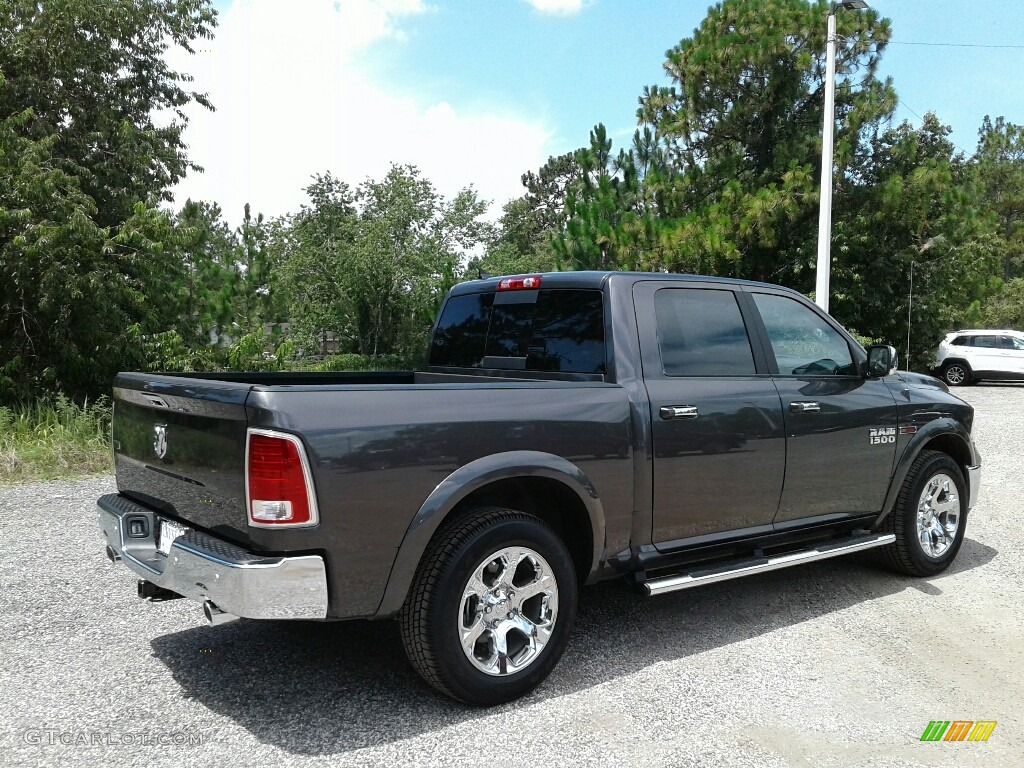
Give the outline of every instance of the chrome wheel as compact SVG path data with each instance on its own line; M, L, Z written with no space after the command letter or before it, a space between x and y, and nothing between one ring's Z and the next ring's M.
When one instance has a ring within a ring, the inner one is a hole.
M960 365L956 364L952 364L945 369L945 378L948 384L956 386L964 384L967 378L967 371Z
M945 554L956 538L960 520L961 504L956 483L950 475L943 473L937 473L926 483L918 501L916 523L918 540L925 555L932 558L938 558Z
M552 569L544 558L531 548L512 546L494 552L475 567L463 591L458 621L460 644L466 656L475 668L489 675L502 676L519 672L535 661L551 638L558 612L558 585Z

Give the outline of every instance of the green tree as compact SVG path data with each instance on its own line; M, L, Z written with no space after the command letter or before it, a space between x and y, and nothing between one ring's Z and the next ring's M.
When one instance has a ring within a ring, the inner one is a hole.
M576 151L575 156L581 171L579 180L569 188L565 205L566 217L564 228L551 238L560 267L572 269L656 269L662 267L664 251L662 245L666 222L663 189L674 172L669 166L656 132L651 126L644 126L634 133L632 148L613 154L611 141L603 124L599 124L591 131L589 146Z
M521 178L527 193L504 204L495 236L483 256L471 258L464 272L465 277L472 278L482 271L494 275L519 274L557 269L558 260L552 240L564 231L567 216L566 205L568 195L581 181L583 172L577 158L577 152L570 152L552 157L537 171L524 173Z
M550 271L556 268L556 258L550 241L556 230L548 227L537 209L533 207L528 196L522 196L506 203L498 223L496 236L487 244L485 253L481 256L475 256L470 259L463 273L464 279L475 279L481 272L493 275L506 275Z
M183 110L191 101L210 107L205 96L188 90L189 76L171 70L162 57L170 46L189 48L193 39L211 36L216 14L205 0L168 0L141 3L130 0L3 0L0 4L0 284L4 285L0 302L0 398L27 398L43 387L79 396L107 391L114 371L137 363L126 330L137 325L147 332L162 330L180 315L177 292L165 289L181 281L181 264L173 250L176 234L168 216L156 208L170 197L167 189L191 169L181 137L186 121ZM163 124L158 115L171 115Z
M979 143L974 159L982 207L994 216L998 225L998 233L1003 241L1001 275L1007 281L1024 274L1024 126L1008 123L1001 115L993 122L987 114L979 131Z
M192 346L205 346L226 333L232 322L236 285L234 260L238 245L235 235L223 219L220 206L216 203L196 202L189 199L175 218L174 224L179 236L178 248L183 267L183 281L178 290L183 304L180 324L180 334L184 342Z
M832 312L838 319L867 336L892 342L903 349L907 338L911 280L913 274L910 364L927 369L935 345L947 331L977 317L980 303L991 290L991 277L997 268L999 245L991 219L979 209L977 192L969 167L947 137L951 130L932 113L927 113L920 129L905 122L876 136L857 156L843 185L843 204L833 228Z
M279 320L274 311L275 290L271 283L271 265L267 245L269 235L268 226L262 214L252 217L250 203L245 203L243 220L236 234L237 245L232 277L232 324L235 334L263 333L263 324Z
M355 190L329 174L318 176L306 190L311 200L299 213L275 225L271 248L276 270L287 298L288 314L301 346L308 351L317 348L321 334L327 332L341 341L341 351L376 356L387 354L413 355L422 353L426 337L444 293L456 282L459 268L473 251L494 239L493 227L481 220L487 208L472 189L465 189L447 201L415 167L394 165L382 180L368 179Z
M665 70L674 85L643 90L637 119L653 128L670 173L652 183L658 216L665 221L663 266L671 270L696 270L804 285L810 281L807 268L814 258L813 223L816 215L823 102L825 23L829 3L824 0L726 0L713 7L693 35L668 51ZM891 34L888 21L869 11L837 14L838 34L836 108L837 121L836 160L841 176L869 127L892 112L896 99L890 83L875 78L879 57Z
M354 245L349 282L355 321L357 350L360 354L375 355L395 352L409 354L422 350L430 327L443 295L456 281L459 264L470 251L493 236L491 228L481 220L487 206L472 189L465 189L447 202L415 167L394 165L381 181L368 180L358 187L357 198L360 210L358 234Z
M293 338L306 353L320 351L325 331L345 341L344 351L354 351L357 332L352 321L353 311L350 293L351 276L349 271L358 224L354 193L346 183L327 173L314 176L313 182L304 189L311 201L303 205L298 213L272 222L269 247L271 251L275 286L283 293Z

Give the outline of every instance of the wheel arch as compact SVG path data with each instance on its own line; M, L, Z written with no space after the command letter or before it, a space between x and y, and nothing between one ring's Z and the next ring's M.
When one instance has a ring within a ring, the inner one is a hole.
M877 528L893 510L899 493L916 458L925 450L939 451L948 455L960 466L966 484L970 485L970 474L967 468L979 463L970 435L962 424L950 418L941 418L928 423L918 431L914 438L904 451L897 464L890 483L883 508L873 527Z
M537 451L512 451L480 458L463 466L441 481L423 503L410 524L397 553L377 615L382 617L396 613L404 602L424 552L442 524L467 510L478 506L499 505L533 514L548 524L563 541L569 550L581 581L588 579L597 569L604 546L605 532L604 512L594 484L580 468L562 457Z

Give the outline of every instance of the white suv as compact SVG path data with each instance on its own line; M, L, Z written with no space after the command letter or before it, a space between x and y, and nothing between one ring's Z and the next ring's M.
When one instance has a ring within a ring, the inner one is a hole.
M983 379L1008 380L1024 380L1024 332L1012 330L960 330L948 334L939 345L936 360L936 373L951 386L974 383Z

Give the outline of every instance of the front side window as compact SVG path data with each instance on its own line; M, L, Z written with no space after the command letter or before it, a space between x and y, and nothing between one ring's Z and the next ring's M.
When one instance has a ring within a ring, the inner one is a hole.
M755 365L747 332L734 292L725 290L666 288L656 291L654 302L660 355L664 372L669 376L710 376L751 375L755 373Z
M753 297L766 328L771 346L781 375L812 376L839 375L855 375L856 370L850 349L844 337L815 312L795 299L774 294L753 293Z

